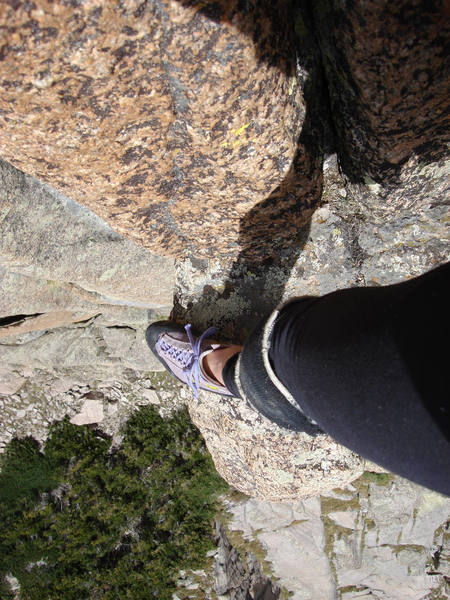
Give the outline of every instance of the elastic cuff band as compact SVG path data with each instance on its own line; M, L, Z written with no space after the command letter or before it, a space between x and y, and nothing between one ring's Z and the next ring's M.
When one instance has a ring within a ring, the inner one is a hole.
M231 392L234 397L241 398L241 396L235 382L235 372L236 366L240 353L238 352L231 357L225 364L222 371L222 377L226 387Z
M275 311L258 326L253 331L240 354L235 369L235 383L240 393L241 398L245 399L249 405L269 419L284 428L297 431L304 431L314 435L320 431L314 421L305 415L295 399L278 378L275 373L270 363L269 356L269 350L272 331L276 320L282 307Z

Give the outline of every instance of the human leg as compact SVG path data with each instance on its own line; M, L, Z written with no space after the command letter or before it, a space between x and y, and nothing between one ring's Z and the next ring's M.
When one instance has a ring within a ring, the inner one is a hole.
M221 370L227 395L240 396L265 416L287 429L307 431L314 435L323 430L347 447L392 471L438 491L450 494L450 468L449 417L446 347L449 337L444 321L447 313L450 265L446 265L420 277L394 286L340 290L319 298L294 299L255 329L241 352L235 347L229 360L221 345L209 350L204 362L215 354L210 373L217 381Z
M259 411L282 426L295 429L304 429L304 416L344 445L390 470L433 489L450 494L449 402L447 369L448 321L446 326L450 267L446 265L417 278L394 286L341 290L320 298L308 298L291 301L280 311L276 311L261 328L253 333L240 356L233 372L225 368L225 383L229 386L235 381L242 396Z
M225 385L223 374L224 367L232 357L237 355L242 350L242 346L238 345L231 345L218 348L205 356L203 363L204 369L209 376L223 385Z

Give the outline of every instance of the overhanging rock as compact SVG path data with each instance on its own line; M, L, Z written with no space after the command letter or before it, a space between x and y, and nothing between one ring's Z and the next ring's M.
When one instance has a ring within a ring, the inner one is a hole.
M93 210L115 229L153 251L171 256L235 254L240 217L279 184L290 167L304 115L303 97L295 73L295 53L285 3L259 10L252 6L244 16L237 0L226 3L179 3L172 0L85 2L55 2L40 0L33 2L3 3L0 9L1 43L0 110L0 156Z

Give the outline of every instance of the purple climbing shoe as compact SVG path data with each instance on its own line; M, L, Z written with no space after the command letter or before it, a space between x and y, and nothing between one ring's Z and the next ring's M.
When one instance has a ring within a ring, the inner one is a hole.
M146 340L148 345L157 358L169 372L182 382L190 386L196 398L200 389L201 389L227 396L232 396L231 392L223 385L206 374L203 365L203 360L206 355L215 350L224 346L208 338L216 332L214 327L208 329L199 337L194 336L191 330L191 324L183 327L169 321L161 321L151 324L146 331Z

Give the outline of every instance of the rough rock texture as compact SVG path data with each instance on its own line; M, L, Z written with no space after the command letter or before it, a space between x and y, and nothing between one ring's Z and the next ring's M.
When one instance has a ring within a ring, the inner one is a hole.
M221 523L216 521L215 525L216 535L216 542L218 546L214 564L215 590L220 597L224 596L230 600L279 600L281 593L281 588L262 573L260 564L251 553L247 553L246 559L247 567L237 551L231 544L224 527Z
M183 389L166 374L146 370L134 370L130 368L103 371L81 365L77 368L60 366L49 369L24 367L8 365L0 368L0 453L11 438L31 436L43 444L48 434L48 428L55 421L60 420L67 416L74 422L79 424L86 422L97 423L102 430L113 438L113 444L120 443L122 428L132 412L142 405L152 404L157 407L161 416L166 417L186 404L187 390ZM96 412L88 411L92 407Z
M26 321L34 330L21 334L14 334L15 329L20 329L20 326L0 327L0 349L3 366L40 368L45 370L60 369L72 369L74 373L79 372L82 377L118 377L129 368L143 371L159 370L158 363L145 343L144 332L148 322L148 312L135 309L122 310L121 319L115 320L114 316L101 314L88 320L77 322L53 329L44 323L38 324L43 316ZM51 321L51 312L44 317ZM9 330L3 334L4 329Z
M215 323L225 337L243 340L261 316L290 294L321 294L347 286L388 284L419 274L448 259L448 163L442 153L446 107L443 2L302 2L302 17L285 2L108 1L62 2L16 0L0 4L0 156L53 186L59 193L1 163L0 314L2 328L0 380L1 446L15 435L32 435L43 441L49 423L66 415L81 420L83 407L93 402L104 412L100 427L115 437L132 409L144 402L158 405L162 414L187 401L221 473L234 485L262 499L291 500L283 505L248 499L233 509L233 526L264 547L274 570L297 600L376 598L383 600L445 598L449 573L448 501L397 478L326 492L358 476L364 468L362 460L325 437L286 434L240 403L202 394L198 402L168 378L149 371L158 368L141 339L144 326L171 305L173 266L158 255L177 255L174 316L200 326ZM158 257L127 241L61 192L89 207L117 230L157 253ZM187 598L200 584L182 577ZM55 327L55 311L64 311L65 326ZM294 24L299 39L293 51Z
M342 166L355 180L363 181L368 174L378 181L395 180L402 164L415 153L423 164L428 164L443 156L447 150L449 120L448 109L448 54L445 50L449 39L448 3L442 1L404 0L393 2L374 0L350 3L343 0L322 0L310 4L311 22L319 43L330 99L330 110L337 133L336 138Z
M3 373L0 377L0 394L10 389L8 372L17 368L72 369L77 377L92 383L95 378L120 377L128 368L145 372L161 368L144 342L143 333L149 321L169 311L172 301L174 278L173 260L155 255L120 236L89 210L0 160L0 350Z
M265 552L265 564L269 563L269 572L276 573L279 583L291 593L292 600L354 600L361 598L381 600L415 600L447 598L449 569L450 535L448 518L450 513L450 499L424 489L397 476L366 474L348 487L309 500L284 504L260 502L256 499L226 500L226 506L232 517L227 524L228 534L234 546L241 552L249 545L261 545Z
M396 187L384 187L373 182L367 185L353 184L340 172L336 155L329 155L324 162L322 205L317 208L309 224L301 233L299 245L283 251L271 262L258 265L243 258L230 265L218 259L214 261L199 261L188 259L176 263L175 315L181 320L190 320L200 328L215 324L227 338L244 340L261 317L275 308L281 300L297 295L321 295L338 289L355 286L392 284L421 274L449 260L448 199L450 175L450 161L445 159L429 165L419 165L414 157L403 167L400 181ZM268 248L272 247L272 234L269 230L260 243Z
M104 417L103 406L101 400L89 399L84 401L80 413L79 413L71 418L70 421L73 424L79 425L92 424L96 424L102 422Z
M324 153L334 145L346 174L352 182L365 184L368 175L381 184L396 185L404 176L399 169L411 159L427 166L444 156L448 106L445 45L448 38L445 2L424 3L420 1L346 3L340 0L314 2L263 2L167 0L109 2L56 3L45 0L32 2L19 1L1 4L0 154L24 171L31 173L93 209L116 229L149 248L175 256L212 257L218 253L233 258L273 259L284 244L291 248L321 197L321 166ZM260 236L272 238L271 252L261 246Z
M305 432L290 432L277 426L249 407L240 399L221 399L211 394L202 394L199 400L189 399L190 416L200 430L213 457L218 472L236 488L247 495L270 501L285 501L313 496L336 487L344 486L364 472L364 460L360 457L332 440L327 434L313 436Z
M0 4L1 63L0 86L0 155L23 171L30 173L95 211L118 231L124 233L148 248L174 256L187 253L208 256L218 251L231 255L236 254L240 218L257 202L263 200L284 178L293 159L305 109L295 71L292 18L287 12L287 1L276 5L247 2L245 7L237 0L213 3L158 0L143 3L138 0L68 3L39 0ZM291 210L293 232L302 216ZM292 209L300 203L294 197L290 203Z
M174 316L198 326L215 323L224 337L243 340L257 320L286 296L324 293L347 286L388 284L419 274L448 259L446 216L448 165L440 155L441 108L427 114L438 145L429 147L417 110L421 97L428 108L435 102L416 85L399 105L402 115L396 123L372 102L392 61L393 36L408 36L402 21L410 14L407 3L400 3L396 17L386 3L380 3L388 52L376 51L371 63L364 48L368 31L375 31L369 42L379 49L382 34L374 2L350 4L343 28L342 69L349 71L346 81L338 81L327 48L343 18L332 23L328 2L320 2L296 20L288 4L240 2L211 4L169 1L106 3L99 8L89 1L74 6L42 1L3 4L0 13L7 41L2 47L0 153L75 197L145 246L189 257L178 260ZM152 364L141 336L145 322L157 316L141 306L123 307L124 288L116 298L109 287L94 296L81 280L82 302L73 302L70 268L59 269L58 243L47 246L36 221L30 252L38 258L21 270L21 248L28 248L28 239L20 241L20 222L40 205L29 201L25 211L5 196L11 211L3 215L9 270L4 272L8 299L29 274L37 274L31 285L61 309L88 314L101 302L101 314L84 322L2 338L2 357L17 369L16 384L23 376L21 369L29 360L44 371L59 366L103 378L130 369L143 370ZM362 472L362 460L324 436L291 437L237 402L205 397L190 401L191 414L204 433L218 469L235 486L264 499L306 497L345 483ZM423 41L416 23L412 29L437 97L441 98L440 35L430 42L437 21L424 8ZM342 136L341 108L329 111L327 96L333 107L342 84L343 98L355 79L355 131L361 131L362 146ZM393 63L392 71L416 78L408 63L422 66L414 50ZM5 314L30 315L30 327L50 311L40 306ZM395 106L395 75L386 79L387 106ZM127 285L127 272L135 273L132 259L117 278ZM96 280L108 287L109 269L97 271ZM13 188L31 180L14 176L4 184ZM373 66L373 76L366 78L358 59ZM62 276L49 292L49 270ZM76 271L90 261L88 252L75 261ZM385 147L398 144L400 156L387 156ZM299 40L295 57L292 34L295 20ZM334 142L328 117L332 117L338 137ZM16 386L10 377L3 383L5 391ZM345 58L354 44L354 63ZM336 1L331 12L342 13L341 4ZM337 146L343 172L332 151ZM98 229L90 240L105 239ZM358 10L367 11L366 25ZM357 173L348 167L353 157ZM382 144L371 147L379 134ZM66 201L73 214L79 209ZM115 239L109 228L105 238ZM431 9L438 15L440 2ZM417 135L418 145L408 143Z
M365 201L356 201L353 188L338 171L336 157L330 155L324 163L324 197L328 202L315 211L303 244L303 252L280 253L287 259L284 268L275 263L255 272L251 270L251 263L241 261L237 270L226 261L178 261L177 266L177 309L198 325L215 324L229 338L237 332L243 337L260 315L274 306L281 297L300 294L322 294L337 288L364 284L375 285L392 283L413 275L417 275L448 258L445 197L445 162L421 167L421 179L414 180L406 176L404 187L398 186L389 197L395 199L393 205L386 203L387 193L378 183L364 187ZM237 401L227 401L205 394L197 401L190 399L191 415L204 434L219 471L235 487L263 499L283 499L304 498L344 484L361 474L364 467L363 461L325 436L311 438L304 434L287 434ZM37 330L21 335L4 337L1 341L3 363L17 369L15 382L22 380L21 369L31 365L45 371L63 369L91 384L96 380L127 378L127 369L142 372L159 368L143 341L144 327L154 316L145 309L108 303L92 293L87 303L68 303L68 307L94 311L95 317L61 328ZM25 314L36 311L61 308L61 304L27 304L25 297L12 313ZM3 330L19 327L21 322L38 325L43 316L16 319L16 324L4 325ZM26 408L10 395L8 414L8 422L14 421L12 408L16 403L18 412ZM13 393L14 383L6 373L2 385ZM147 280L145 269L135 286L140 290ZM17 201L13 209L23 216L27 214ZM15 247L24 246L18 233ZM63 284L57 284L52 289L59 289ZM402 191L405 207L401 207ZM108 245L103 252L108 256Z
M359 285L384 285L394 283L422 273L448 260L449 254L446 198L449 164L444 161L421 168L421 188L418 181L406 176L404 187L399 186L390 194L375 183L365 190L365 202L355 199L354 187L339 173L335 156L330 156L324 164L324 195L328 202L315 211L300 256L291 255L292 266L282 269L275 265L255 273L241 263L242 270L228 272L220 268L220 263L201 264L187 261L177 263L177 309L181 319L187 318L202 327L214 324L228 337L238 337L242 339L263 314L272 309L280 299L298 295L321 295L337 289ZM219 472L238 489L265 500L305 498L342 485L361 474L364 466L360 459L325 436L312 437L304 433L297 434L287 433L243 405L239 400L223 401L205 395L201 401L190 400L191 416L204 435ZM375 204L380 197L393 199L392 205L386 201ZM403 168L408 176L411 168L407 165Z
M0 159L0 275L2 283L0 290L0 317L24 313L31 314L59 309L84 310L89 307L102 311L101 305L115 305L126 304L144 308L167 309L172 303L174 277L173 260L154 255L116 233L94 214L66 196L24 174Z

